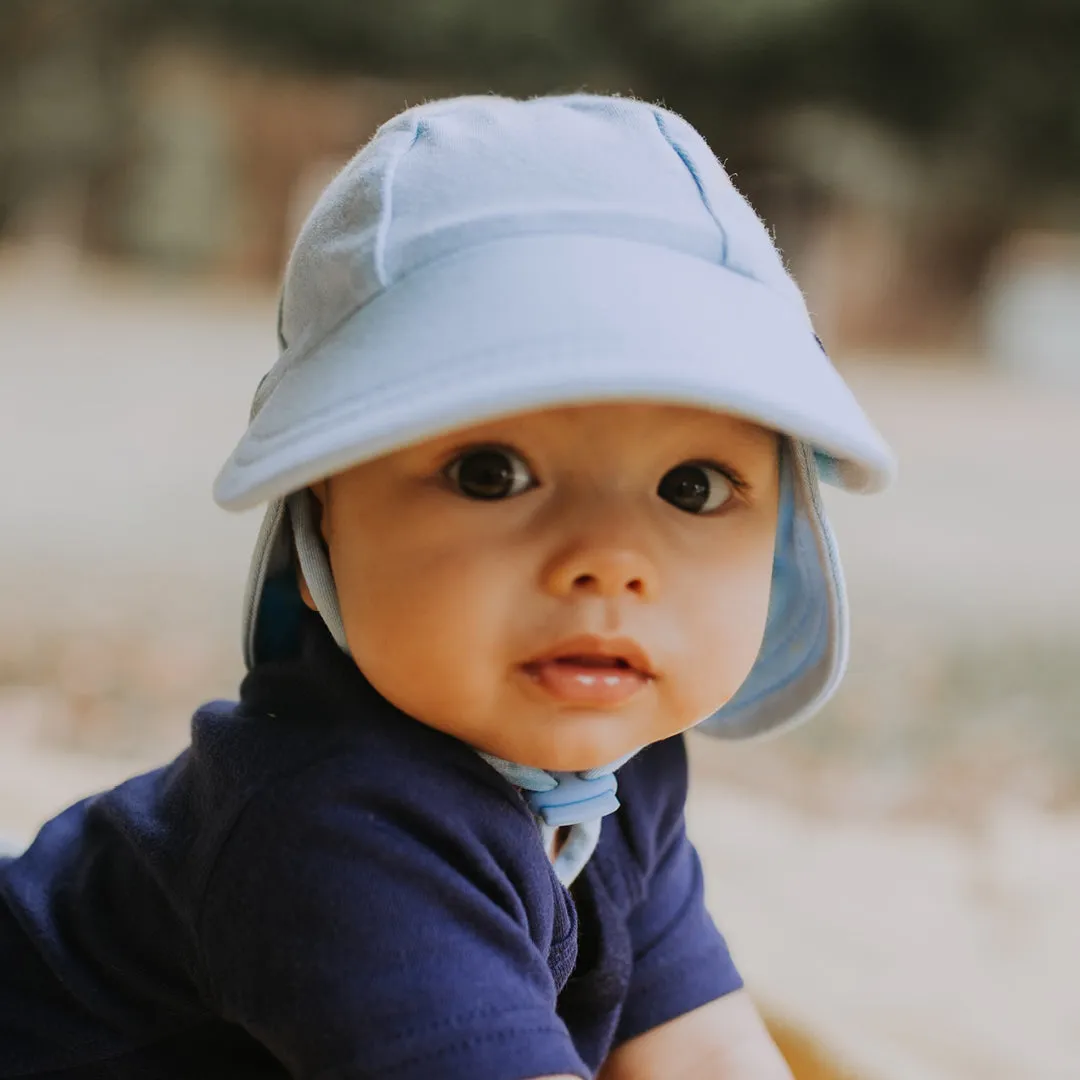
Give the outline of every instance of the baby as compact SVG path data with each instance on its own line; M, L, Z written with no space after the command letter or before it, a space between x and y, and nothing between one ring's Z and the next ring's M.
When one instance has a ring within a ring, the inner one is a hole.
M279 318L280 358L257 390L250 425L216 482L216 500L234 511L269 502L253 561L244 615L247 674L237 702L213 702L194 714L191 747L169 766L78 804L45 825L26 853L0 864L0 1077L530 1080L543 1077L771 1080L789 1076L704 905L701 865L684 829L687 765L681 732L696 725L725 739L751 736L807 717L833 692L846 661L846 609L839 561L819 496L819 477L861 492L883 487L892 472L891 455L822 352L802 301L766 231L695 130L669 111L633 100L579 95L522 102L487 96L430 102L391 119L328 187L302 229L286 273Z

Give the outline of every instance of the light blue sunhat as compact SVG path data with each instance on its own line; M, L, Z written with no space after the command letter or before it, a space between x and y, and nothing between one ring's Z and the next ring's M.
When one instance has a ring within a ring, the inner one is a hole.
M521 101L489 96L440 100L410 109L387 122L329 185L301 229L286 270L279 317L280 356L257 390L249 427L217 478L214 498L230 511L270 502L254 553L244 614L244 654L248 665L294 650L300 601L291 564L295 549L325 622L344 648L332 578L309 514L306 486L345 468L456 428L539 407L617 400L683 404L742 416L786 435L782 457L782 497L769 616L760 656L739 694L700 726L727 739L757 735L807 718L831 696L847 664L847 613L840 559L820 500L819 478L856 493L880 490L892 479L893 456L827 358L814 334L806 306L765 228L693 126L665 109L630 99L574 95Z

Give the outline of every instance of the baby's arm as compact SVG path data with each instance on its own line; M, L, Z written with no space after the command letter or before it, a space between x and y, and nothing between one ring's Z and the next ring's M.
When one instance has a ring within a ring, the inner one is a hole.
M792 1074L768 1032L755 1006L745 991L736 991L630 1040L615 1050L598 1074L597 1080L793 1080ZM559 1076L542 1080L575 1080L571 1077Z
M685 828L686 762L683 740L670 740L650 748L647 798L652 797L659 810L655 834L634 836L636 849L648 871L646 891L630 915L628 925L633 951L632 977L615 1042L599 1077L605 1080L791 1080L791 1074L743 985L729 952L706 907L702 866Z
M624 1043L613 1052L599 1074L598 1080L709 1080L792 1080L792 1074L768 1032L755 1006L745 991L735 991Z

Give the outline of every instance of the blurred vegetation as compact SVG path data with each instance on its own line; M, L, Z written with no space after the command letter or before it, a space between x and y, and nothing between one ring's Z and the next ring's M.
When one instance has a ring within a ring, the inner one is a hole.
M1080 181L1080 0L757 0L394 0L189 0L181 5L154 0L0 0L0 66L10 77L20 57L61 37L106 60L156 34L195 34L224 41L248 54L309 69L456 78L478 87L530 93L575 86L600 78L647 97L661 97L706 127L723 130L726 142L764 116L814 105L856 113L936 154L964 161L969 175L1015 199Z
M529 92L614 76L640 95L663 98L706 126L723 130L725 144L765 115L813 105L854 112L905 137L930 154L952 158L981 190L992 184L1011 202L1028 201L1062 183L1080 181L1080 3L1074 0L740 0L396 0L391 4L348 0L190 0L183 7L159 3L160 18L174 27L224 35L236 46L316 68L456 76L477 85Z
M133 92L122 85L135 57L161 41L199 42L264 70L288 73L377 76L470 92L532 93L579 89L627 92L664 103L687 116L721 152L748 197L776 227L786 248L798 248L797 228L832 199L867 198L890 214L905 238L905 277L924 281L924 294L961 307L978 293L994 252L1016 226L1080 228L1080 0L651 0L185 0L0 0L0 218L45 176L84 176L91 201L116 180L116 163L102 160L109 128L132 130Z

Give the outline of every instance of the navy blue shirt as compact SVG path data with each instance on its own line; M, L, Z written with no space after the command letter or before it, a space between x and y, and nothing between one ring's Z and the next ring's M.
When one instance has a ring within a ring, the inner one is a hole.
M683 830L687 764L681 737L647 747L618 773L621 810L605 819L597 851L569 891L556 880L533 819L518 792L467 746L404 715L380 697L313 619L298 659L259 666L243 683L240 703L214 703L194 715L191 746L173 764L81 802L48 823L23 857L0 863L0 1077L115 1078L246 1078L512 1080L561 1073L589 1076L615 1045L738 988L742 983L704 906L700 863Z

